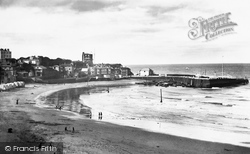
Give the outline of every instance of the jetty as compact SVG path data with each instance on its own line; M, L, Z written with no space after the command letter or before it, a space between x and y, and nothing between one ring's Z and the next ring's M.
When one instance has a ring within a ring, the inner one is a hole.
M246 78L227 77L225 76L218 77L206 76L200 76L185 74L167 74L167 76L158 76L132 77L133 78L147 80L144 82L139 83L139 84L150 85L162 86L166 87L171 86L193 87L194 88L203 88L222 87L227 87L234 86L245 85L249 83L249 80Z

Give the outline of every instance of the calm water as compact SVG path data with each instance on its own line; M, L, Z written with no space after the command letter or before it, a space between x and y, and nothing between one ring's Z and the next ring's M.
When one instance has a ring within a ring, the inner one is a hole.
M135 74L136 74L143 68L151 68L157 74L166 74L177 73L194 74L198 74L205 75L203 74L209 75L216 76L214 75L221 76L222 74L222 64L169 64L165 65L130 65L131 71ZM223 64L223 74L226 75L237 77L246 77L250 78L250 64Z
M103 87L87 89L71 89L55 93L48 98L48 103L64 105L64 109L86 115L92 114L92 119L98 120L98 112L103 112L103 121L113 122L119 124L142 128L147 130L204 140L226 143L250 147L250 85L246 85L237 87L204 89L197 88L175 87L169 87L167 88L152 86L133 85L135 86L113 87L109 87L109 94L107 91L107 87ZM186 73L195 74L199 73L203 70L206 70L206 74L214 75L214 72L219 72L221 69L221 65L166 65L158 66L154 65L148 66L137 66L131 67L134 72L145 67L149 67L159 74L176 73ZM245 77L249 77L250 69L250 64L226 64L223 71L232 76ZM163 102L160 104L160 88L163 92Z

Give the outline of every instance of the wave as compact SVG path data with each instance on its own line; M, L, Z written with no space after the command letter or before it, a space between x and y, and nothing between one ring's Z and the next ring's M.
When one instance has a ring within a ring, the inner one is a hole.
M236 126L234 127L245 129L250 129L249 127L243 126Z
M214 98L211 96L205 96L205 98Z
M242 98L238 99L230 99L228 100L235 101L250 101L250 100Z
M218 102L202 102L200 103L209 104L216 105L220 106L231 107L235 105L236 104L225 104Z
M239 101L250 101L247 99L239 99Z
M178 100L182 100L182 98L176 98L166 97L162 97L165 99Z

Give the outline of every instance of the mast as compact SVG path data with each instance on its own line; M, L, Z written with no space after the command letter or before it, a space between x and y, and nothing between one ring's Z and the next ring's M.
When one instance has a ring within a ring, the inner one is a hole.
M160 89L160 99L161 97L160 101L162 104L162 89Z
M222 76L224 76L224 70L223 57L225 56L222 56Z

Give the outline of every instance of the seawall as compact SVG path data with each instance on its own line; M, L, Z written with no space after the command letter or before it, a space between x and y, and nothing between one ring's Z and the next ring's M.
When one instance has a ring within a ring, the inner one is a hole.
M167 83L167 87L168 85L179 86L190 87L199 88L203 88L220 87L235 86L240 85L244 85L249 83L248 79L244 78L237 78L219 77L213 78L201 76L202 77L196 77L192 75L183 75L185 76L177 75L171 75L167 76L154 76L136 77L132 77L130 78L138 79L154 81L157 83L158 82L162 82Z

